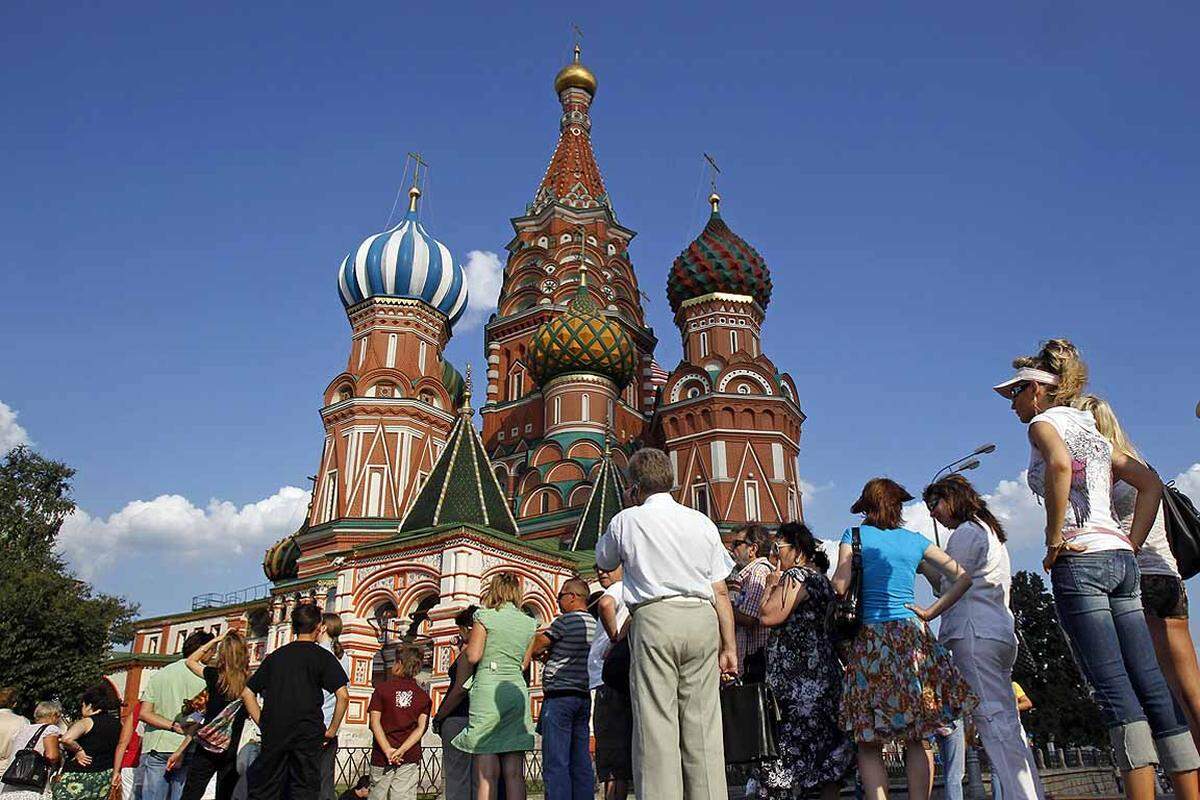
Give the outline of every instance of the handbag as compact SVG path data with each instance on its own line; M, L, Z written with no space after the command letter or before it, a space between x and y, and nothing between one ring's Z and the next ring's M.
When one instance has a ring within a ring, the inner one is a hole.
M776 734L779 717L779 711L773 694L766 683L746 684L736 681L721 689L720 694L723 739L726 764L756 763L773 760L779 757Z
M242 710L242 699L236 699L227 705L210 721L202 725L195 733L195 737L203 748L208 751L217 754L225 753L231 745L232 733L238 715Z
M826 620L826 632L834 642L846 640L854 637L862 623L863 564L862 559L860 528L855 526L851 531L851 541L852 551L850 583L845 594L837 597L828 605Z
M0 780L5 785L18 788L35 790L39 792L45 789L51 773L51 764L45 756L34 749L49 725L45 724L41 726L27 743L24 748L16 752Z
M1162 505L1167 539L1182 579L1186 580L1200 573L1200 515L1189 497L1181 492L1172 481L1165 484L1163 488Z

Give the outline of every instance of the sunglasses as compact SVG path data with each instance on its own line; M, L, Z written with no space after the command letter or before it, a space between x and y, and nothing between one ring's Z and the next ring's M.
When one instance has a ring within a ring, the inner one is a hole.
M743 539L733 539L730 544L733 549L740 546L748 545L751 543L747 540Z
M1011 389L1009 395L1009 399L1014 399L1022 393L1030 384L1029 382L1023 382L1014 385Z

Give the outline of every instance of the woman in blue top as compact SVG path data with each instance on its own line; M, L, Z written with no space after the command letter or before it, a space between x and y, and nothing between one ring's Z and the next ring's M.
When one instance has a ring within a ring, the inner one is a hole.
M866 800L886 800L888 779L881 749L887 740L904 740L909 798L928 800L932 781L923 740L972 710L977 701L953 665L949 651L934 639L926 624L954 604L971 587L971 577L943 551L919 533L902 528L902 503L914 498L898 484L886 477L869 481L850 511L866 515L860 533L863 569L862 592L862 625L845 654L845 676L840 714L842 727L857 741L859 770ZM945 577L949 587L929 608L914 605L915 576L921 563ZM852 528L842 536L833 586L840 595L848 591L852 570Z

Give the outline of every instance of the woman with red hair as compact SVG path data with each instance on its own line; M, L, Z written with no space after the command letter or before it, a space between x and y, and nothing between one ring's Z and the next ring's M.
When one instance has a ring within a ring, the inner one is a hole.
M888 780L882 750L884 744L895 739L904 742L909 797L928 800L933 782L924 740L973 709L976 700L954 666L948 650L934 639L926 624L954 605L971 586L971 577L942 550L920 534L903 528L903 502L914 499L902 486L887 478L874 478L866 484L850 512L865 515L863 525L845 530L840 544L838 566L833 579L834 589L843 596L851 584L853 554L857 538L862 559L862 624L847 648L840 724L857 741L859 770L866 800L886 800ZM914 584L918 567L939 574L949 588L927 609L914 604Z

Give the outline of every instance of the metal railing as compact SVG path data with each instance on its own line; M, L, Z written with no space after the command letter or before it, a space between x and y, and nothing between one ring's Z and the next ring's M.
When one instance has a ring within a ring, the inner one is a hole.
M335 768L335 786L351 786L363 775L370 772L371 747L341 747L338 752ZM424 747L418 773L418 792L424 796L439 797L443 787L442 762L442 749L437 747ZM532 750L525 753L525 776L527 784L536 786L542 783L542 754L540 750Z
M208 593L192 596L192 610L194 611L244 603L269 598L272 584L268 583L264 583L227 593Z
M1048 750L1034 749L1035 759L1043 776L1054 771L1080 769L1099 769L1112 768L1114 763L1111 751L1093 747ZM371 747L339 747L335 770L335 785L342 787L350 786L370 770ZM422 800L429 800L440 797L443 789L442 760L442 749L438 747L424 747L419 769L417 790ZM543 779L541 750L532 750L525 753L525 776L527 784L535 788L540 787ZM887 752L884 757L889 778L896 785L902 785L906 777L903 752ZM749 774L749 767L730 767L731 779L744 783ZM983 773L990 776L990 765L982 748L977 748ZM939 762L935 769L935 782L940 789L944 784L942 766ZM853 781L849 780L842 794L853 793Z

